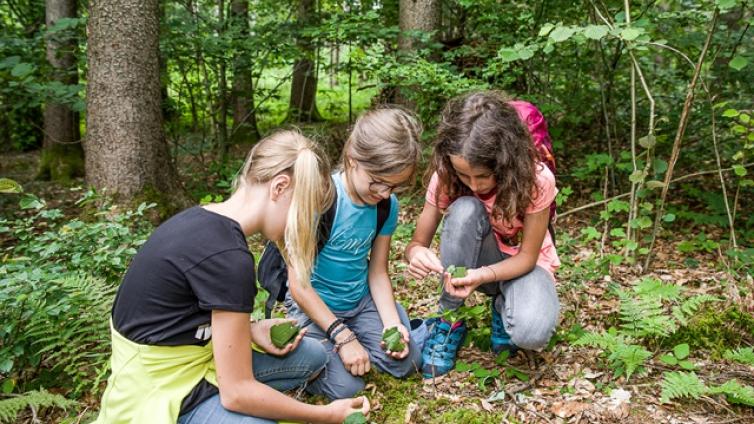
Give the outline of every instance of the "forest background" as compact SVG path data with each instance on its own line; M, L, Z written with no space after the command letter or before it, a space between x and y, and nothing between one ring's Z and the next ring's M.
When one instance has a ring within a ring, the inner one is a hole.
M754 216L745 211L753 207L754 103L754 3L750 0L665 1L323 0L5 0L0 3L0 283L0 422L90 422L95 416L108 371L109 337L107 320L114 292L130 259L157 223L189 205L224 200L245 153L260 137L282 127L296 127L322 144L335 162L354 118L369 107L390 101L414 109L424 122L424 164L429 156L440 109L449 98L472 89L499 89L536 104L547 118L557 160L558 205L557 242L563 264L557 279L562 308L559 330L546 350L508 358L490 353L488 299L476 295L456 314L472 328L455 370L442 379L396 381L374 373L365 392L373 402L372 422L683 422L733 423L754 421ZM423 183L419 178L413 192L401 197L402 212L391 253L391 273L397 296L413 316L427 317L435 310L437 281L406 279L402 257L423 201ZM258 258L263 240L250 239L250 247Z

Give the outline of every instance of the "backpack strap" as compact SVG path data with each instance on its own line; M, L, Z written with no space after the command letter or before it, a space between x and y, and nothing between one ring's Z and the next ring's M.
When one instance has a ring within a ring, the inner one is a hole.
M376 228L375 239L379 234L388 218L390 213L391 197L386 198L388 199L382 199L377 205L377 223Z

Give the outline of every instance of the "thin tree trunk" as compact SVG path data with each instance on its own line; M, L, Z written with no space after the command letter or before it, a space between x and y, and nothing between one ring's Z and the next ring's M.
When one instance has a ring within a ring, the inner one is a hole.
M302 55L294 64L290 98L288 120L296 122L309 122L322 120L316 105L317 82L318 78L316 64L315 46L310 38L299 35L298 42ZM298 10L298 25L300 29L314 23L316 18L315 13L316 0L300 0Z
M79 114L72 109L70 105L54 101L48 101L44 108L44 131L43 148L39 171L39 177L56 181L68 181L72 178L84 176L84 152L80 141ZM52 79L66 85L73 85L78 83L76 60L74 53L76 46L76 39L67 31L61 31L47 34L46 38L47 50L46 55L48 61L52 68ZM46 22L48 30L54 26L60 19L77 17L76 0L46 0L45 8Z
M100 191L117 196L116 200L122 203L147 200L157 202L164 216L191 204L178 178L177 172L170 159L168 147L162 127L159 58L159 0L91 0L88 26L88 35L87 136L85 144L87 182Z
M260 136L257 126L252 75L252 65L248 53L244 50L240 50L234 59L232 94L233 112L233 126L231 138L232 143L253 143L259 140ZM242 38L249 37L248 6L248 0L233 0L231 4L231 24Z

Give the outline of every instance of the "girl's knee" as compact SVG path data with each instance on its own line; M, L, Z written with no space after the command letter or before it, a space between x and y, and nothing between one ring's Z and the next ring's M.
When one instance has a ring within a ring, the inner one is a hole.
M328 379L324 388L324 394L330 399L341 399L354 397L355 395L363 390L365 386L365 381L361 378L348 374L340 376L336 379Z
M476 222L474 219L478 217L485 216L486 218L486 210L481 201L474 197L470 196L462 196L455 200L448 209L447 215L444 217L445 225L452 224L467 224L471 222Z
M309 371L313 374L318 373L325 367L329 360L328 352L322 343L313 339L304 337L296 350L301 350L301 354L306 358Z

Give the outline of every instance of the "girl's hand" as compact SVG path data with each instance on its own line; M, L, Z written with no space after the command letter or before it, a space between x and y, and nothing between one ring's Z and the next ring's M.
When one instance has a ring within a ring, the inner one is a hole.
M395 359L401 360L407 357L409 353L409 339L410 341L409 331L401 323L383 326L383 333L389 329L395 327L397 327L401 335L402 335L401 340L405 347L402 351L397 352L385 351L388 355ZM381 340L380 344L384 351L385 348L385 342Z
M357 339L342 345L338 352L338 353L346 369L354 376L362 376L370 371L371 366L369 357L367 352ZM350 330L348 331L342 331L338 336L338 341L344 340L352 334Z
M365 396L363 396L356 398L344 399L333 401L327 406L332 409L332 422L338 424L343 423L349 415L358 412L360 412L367 416L370 410L370 404L368 400Z
M415 246L411 251L411 257L408 268L408 273L413 277L419 279L424 279L431 271L442 275L443 269L440 259L428 248L421 246Z
M449 273L445 273L445 291L449 294L454 297L465 299L478 287L489 279L489 269L481 268L468 269L466 277L458 278L452 278Z
M253 342L267 353L277 356L283 356L294 350L303 338L306 331L306 329L300 329L298 335L282 349L277 347L272 343L270 335L270 329L273 325L286 322L290 322L297 326L297 321L293 319L267 319L251 324L251 336Z

